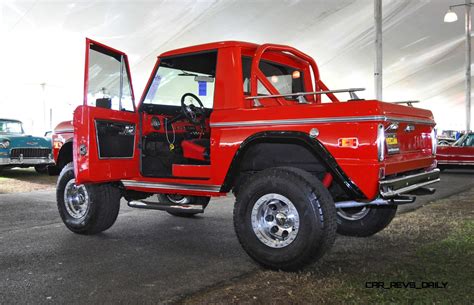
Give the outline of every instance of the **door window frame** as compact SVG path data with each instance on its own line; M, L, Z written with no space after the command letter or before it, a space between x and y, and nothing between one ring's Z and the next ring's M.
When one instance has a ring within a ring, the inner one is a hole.
M102 52L97 50L93 50L109 56L118 55L121 59L120 64L121 68L120 89L120 94L123 94L123 68L125 67L128 78L132 102L133 110L121 110L109 109L109 110L121 112L129 112L134 113L137 111L137 107L135 104L135 99L129 62L128 59L127 54L123 52L88 38L86 38L85 62L84 81L84 91L83 106L89 106L87 97L88 93L89 81L89 58L90 54L91 46L94 45L107 52Z

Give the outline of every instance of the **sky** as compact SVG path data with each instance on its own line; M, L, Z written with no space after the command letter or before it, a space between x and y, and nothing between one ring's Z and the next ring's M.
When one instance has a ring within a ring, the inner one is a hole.
M53 128L60 121L71 119L73 110L83 99L85 36L126 52L129 57L135 94L138 101L158 55L167 50L214 41L239 40L260 43L274 43L292 45L315 58L320 70L322 80L332 89L363 87L367 90L359 95L367 99L374 99L374 39L373 0L347 0L229 1L191 1L185 0L159 1L17 1L0 0L0 93L0 116L21 119L30 133L40 134L50 129L50 114ZM383 80L383 100L389 102L411 100L420 100L419 106L433 111L439 129L465 129L465 61L463 7L455 8L460 20L454 23L444 23L443 18L449 6L463 1L439 0L383 0L383 41L384 45Z

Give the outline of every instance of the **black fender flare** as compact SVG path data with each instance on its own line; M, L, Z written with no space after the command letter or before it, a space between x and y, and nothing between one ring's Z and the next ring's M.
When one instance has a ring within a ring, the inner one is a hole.
M314 138L311 138L307 133L296 131L265 131L254 134L243 141L234 156L226 176L223 184L221 188L221 192L229 192L233 185L238 174L239 165L247 149L253 145L259 143L279 141L302 144L318 157L329 170L333 177L351 198L364 198L366 197L358 187L345 173L338 164L336 160L321 142Z
M71 146L71 153L73 149L73 137L72 137L68 139L67 139L63 144L59 150L58 155L58 161L63 159L66 153L65 152L66 147L63 151L63 149L64 147ZM64 167L67 164L63 164ZM72 154L71 157L72 158L73 158ZM59 165L58 163L57 165Z

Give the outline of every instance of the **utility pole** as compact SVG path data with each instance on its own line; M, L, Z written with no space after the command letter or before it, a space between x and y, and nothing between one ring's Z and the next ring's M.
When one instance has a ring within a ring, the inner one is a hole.
M472 28L471 13L471 4L470 0L465 0L465 4L466 2L465 9L466 7L465 18L466 52L465 56L466 66L465 91L466 97L465 95L466 103L466 132L470 131L471 115L471 32Z
M53 115L53 109L51 108L49 108L49 127L48 131L52 131L52 127Z
M453 10L453 8L464 6L465 8L465 52L465 96L466 118L466 131L471 131L471 33L472 29L471 10L471 6L474 5L470 0L465 0L465 4L458 4L449 6L448 12L446 14L444 18L444 22L450 23L458 20L457 14Z
M383 96L382 97L383 74L383 57L382 34L382 0L374 0L374 10L375 32L375 45L376 57L374 73L374 88L377 101L378 100L382 100Z
M47 129L47 122L46 105L46 83L41 83L40 85L42 89L42 93L43 115L43 130L42 132Z

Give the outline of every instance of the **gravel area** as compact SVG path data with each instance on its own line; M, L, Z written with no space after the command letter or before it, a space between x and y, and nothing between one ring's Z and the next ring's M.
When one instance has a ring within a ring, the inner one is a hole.
M45 190L54 189L57 181L57 176L50 176L46 174L40 174L36 172L33 168L19 169L16 168L14 169L3 170L0 174L0 194L20 192L28 192L36 190Z

